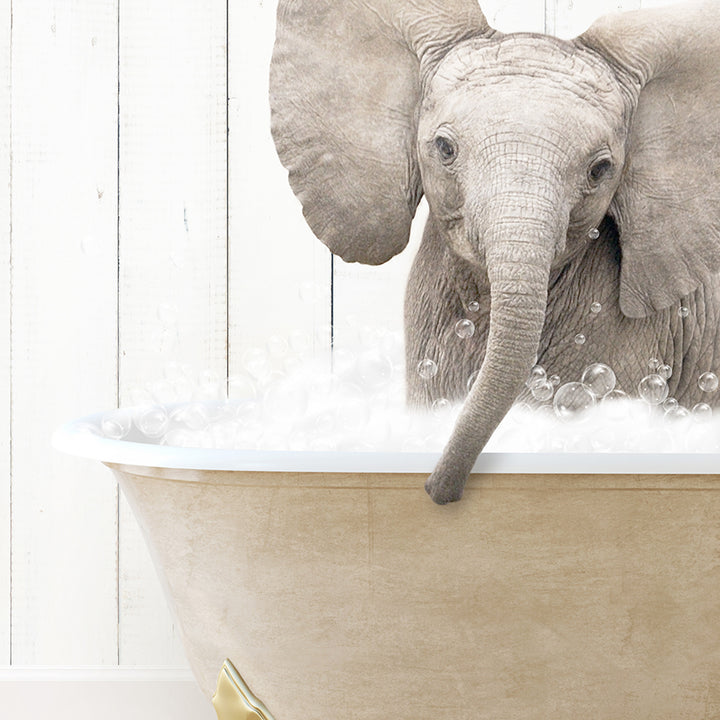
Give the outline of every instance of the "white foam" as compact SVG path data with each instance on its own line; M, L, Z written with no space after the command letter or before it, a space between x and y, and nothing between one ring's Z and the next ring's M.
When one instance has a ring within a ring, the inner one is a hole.
M243 354L243 371L225 381L205 372L193 377L187 369L172 363L163 378L131 393L131 399L141 399L142 405L116 412L124 416L121 422L113 422L113 414L105 415L105 424L87 431L117 437L118 427L130 427L124 438L139 442L184 447L260 450L366 452L440 452L449 437L462 404L438 400L430 412L411 411L405 406L404 367L401 337L377 330L365 350L335 352L331 362L305 359L300 355L290 355L292 344L272 337L267 349L251 348ZM555 414L551 401L536 409L523 404L513 407L485 447L488 452L599 453L712 453L720 451L720 417L714 420L711 413L665 413L663 408L654 408L638 398L601 403L568 419Z

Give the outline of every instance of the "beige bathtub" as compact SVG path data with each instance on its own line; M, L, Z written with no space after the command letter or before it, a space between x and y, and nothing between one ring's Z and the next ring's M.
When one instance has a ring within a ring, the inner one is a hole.
M346 472L339 471L340 457L315 455L287 467L294 453L277 454L281 472L271 470L272 457L221 451L209 469L197 469L202 451L174 451L73 435L67 427L55 443L62 449L103 459L115 473L141 524L180 627L197 680L209 698L214 693L223 662L229 658L253 694L263 702L258 711L222 708L220 718L294 720L413 720L628 719L676 720L720 717L720 471L715 456L484 456L476 467L512 471L473 474L462 502L439 508L422 491L432 457L398 455L388 462L393 472L375 471L372 456L346 456ZM657 474L661 467L695 474ZM597 474L569 474L572 466ZM327 467L310 473L308 466Z

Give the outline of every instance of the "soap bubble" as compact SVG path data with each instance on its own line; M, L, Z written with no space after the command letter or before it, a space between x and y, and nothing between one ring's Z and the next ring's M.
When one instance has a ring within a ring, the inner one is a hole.
M666 364L661 364L657 369L657 374L661 376L663 379L668 380L672 375L672 369L670 365Z
M262 426L257 423L253 424L241 425L236 435L234 446L240 449L256 449L259 447L263 432Z
M242 354L240 360L242 367L252 376L258 380L265 380L271 371L268 354L264 349L257 347L252 347L245 350Z
M673 410L679 406L679 402L673 397L669 397L663 402L662 406L665 411L669 410Z
M76 432L82 435L87 435L95 437L102 437L103 435L102 429L96 424L92 422L83 422L77 423L74 427Z
M595 240L599 238L600 236L600 232L598 228L591 228L588 232L588 236L591 240Z
M528 388L532 389L536 385L546 382L546 371L541 365L536 365L532 367L529 373L528 378L525 383Z
M364 386L373 390L379 389L385 386L390 382L393 372L393 367L392 362L388 357L376 350L369 350L360 354L357 361L357 368L359 376Z
M213 371L207 370L200 374L198 379L198 383L193 396L196 401L207 401L209 402L223 400L227 398L227 380Z
M605 426L601 427L597 427L589 436L590 443L592 452L610 452L617 442L617 435L614 427L610 426Z
M131 406L145 406L154 404L155 400L148 387L137 385L133 385L128 392L129 400L128 404Z
M597 302L593 302L590 307L590 309L591 313L596 314L600 313L602 309L602 307L601 303Z
M703 392L710 393L715 392L718 388L719 383L718 378L713 372L704 372L698 379L698 386Z
M308 394L306 388L303 384L285 379L271 385L267 390L264 397L264 410L268 417L285 422L291 421L302 416L308 408Z
M654 406L659 405L667 399L669 390L666 381L659 375L655 374L651 374L644 377L640 382L638 386L638 392L641 398L647 403Z
M161 405L156 405L140 409L134 419L137 427L145 436L152 438L158 438L165 434L168 429L170 422L169 416L165 407Z
M588 387L598 398L602 398L610 392L614 390L616 383L616 378L615 374L611 368L605 364L599 363L594 363L585 368L581 378L581 382Z
M479 312L480 308L480 303L477 301L472 301L468 303L467 307L468 311L472 313L476 313Z
M662 363L658 358L652 358L648 361L647 368L651 373L657 373L658 370Z
M665 413L665 418L669 420L676 421L685 420L691 416L691 412L685 407L679 404L678 406L668 410Z
M626 401L628 397L627 393L619 389L614 389L605 395L604 395L602 399L602 404L605 405L610 404L614 402L621 401Z
M104 436L115 440L119 440L127 436L130 431L132 422L132 416L127 410L115 410L104 414L101 420L101 429Z
M692 415L696 418L702 420L707 420L712 418L713 412L711 407L706 403L698 403L692 407Z
M236 373L225 379L226 391L225 395L227 399L238 401L255 400L258 394L256 385L253 379L247 373Z
M417 371L421 378L428 380L434 377L438 371L437 363L430 359L426 358L418 362Z
M548 380L554 388L555 387L559 386L561 379L559 375L555 374L552 374L548 379Z
M594 406L596 402L595 396L589 388L581 383L575 382L563 384L556 392L553 404L555 413L560 419L567 420L575 418Z
M358 395L345 398L338 406L337 411L337 421L338 425L342 430L351 431L355 433L360 431L365 427L369 420L370 414L370 406L364 397L359 392Z
M447 413L452 409L452 403L448 399L444 398L440 398L433 401L431 405L431 411L434 415L439 416L445 415Z
M467 319L462 319L456 323L455 328L455 334L462 339L466 339L470 337L474 334L475 330L475 325L471 320Z
M628 404L629 399L626 393L618 389L614 389L606 394L602 399L601 403L605 416L610 420L618 421L626 418L629 409Z
M545 381L533 385L531 392L534 398L540 402L544 402L552 398L555 389L552 383Z
M685 436L685 449L690 452L697 453L714 453L720 451L720 435L718 432L716 424L712 423L700 422L702 423L694 423L691 432L687 432Z
M678 313L679 317L683 318L683 319L688 317L690 313L690 311L688 307L682 306L678 309Z
M574 340L575 344L582 345L586 342L586 337L583 333L578 333L574 338Z
M201 402L191 402L178 407L171 412L171 418L173 422L180 424L191 430L202 430L209 424L209 411L205 404Z
M181 428L174 428L165 433L161 441L161 444L173 447L197 447L198 445L197 435L189 430Z
M471 390L481 371L477 370L470 375L470 376L467 381L466 386L468 393Z

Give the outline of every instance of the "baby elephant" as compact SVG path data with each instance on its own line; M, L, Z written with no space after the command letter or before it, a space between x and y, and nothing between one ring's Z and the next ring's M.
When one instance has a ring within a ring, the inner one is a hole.
M406 247L412 218L424 193L430 214L406 292L407 389L412 403L465 396L469 377L476 374L451 437L425 489L439 504L459 500L474 461L520 392L536 359L551 372L573 381L590 362L604 362L614 369L620 386L634 394L653 357L670 366L669 392L684 405L716 401L720 393L702 392L697 377L719 369L720 334L720 3L713 0L607 16L571 42L536 34L503 34L490 27L475 0L281 0L271 75L272 128L277 150L312 231L345 261L381 264ZM432 360L440 370L422 377L416 369L422 360ZM456 334L457 321L472 319L476 333Z

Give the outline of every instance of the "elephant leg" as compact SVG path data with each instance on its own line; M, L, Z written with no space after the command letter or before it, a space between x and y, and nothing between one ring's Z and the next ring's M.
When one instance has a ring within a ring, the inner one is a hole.
M469 378L482 366L488 329L490 302L487 280L476 273L467 263L450 252L437 231L431 214L427 222L422 241L409 275L405 299L405 339L407 399L410 406L429 407L434 401L444 398L455 402L462 399L467 395Z

